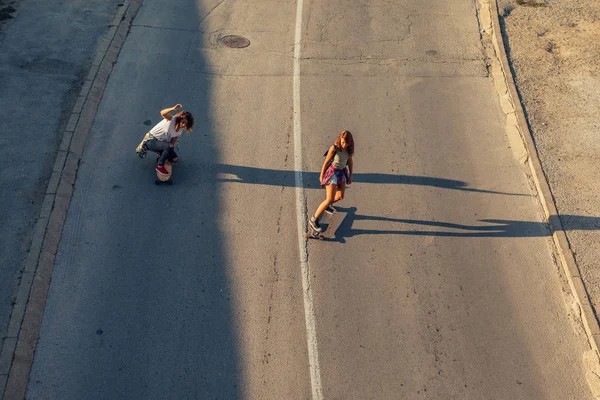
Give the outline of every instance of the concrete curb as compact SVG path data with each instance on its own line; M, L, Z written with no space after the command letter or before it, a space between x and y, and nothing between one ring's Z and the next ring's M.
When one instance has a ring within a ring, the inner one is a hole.
M599 350L600 342L600 328L579 270L565 232L562 226L550 187L540 161L535 144L524 113L508 61L501 30L497 0L490 0L490 6L494 46L501 63L505 81L517 121L516 122L522 140L527 151L528 161L532 176L552 234L559 260L574 297L579 305L581 317L592 353L585 356L588 382L595 396L600 396L599 386L600 356Z
M50 180L48 184L41 211L35 226L30 250L25 265L0 355L0 392L2 400L24 399L42 321L56 254L73 191L77 171L87 137L92 125L107 82L128 33L132 21L142 4L142 0L130 0L120 7L111 24L108 33L100 39L93 62L67 124L56 157Z

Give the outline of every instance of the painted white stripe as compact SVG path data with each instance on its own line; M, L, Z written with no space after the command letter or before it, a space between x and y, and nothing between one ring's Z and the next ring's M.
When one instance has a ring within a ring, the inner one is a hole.
M307 334L308 354L312 393L312 400L323 400L319 361L314 308L310 279L310 270L308 262L306 231L306 217L307 213L302 174L303 169L301 131L300 72L301 39L302 27L303 0L297 0L294 54L293 85L293 106L294 152L296 214L300 263L302 277L305 318Z

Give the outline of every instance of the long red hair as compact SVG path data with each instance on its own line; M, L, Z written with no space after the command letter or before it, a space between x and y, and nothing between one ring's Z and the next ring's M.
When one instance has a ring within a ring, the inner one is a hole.
M346 130L343 130L338 136L335 142L334 141L334 146L336 146L336 148L341 149L341 142L342 138L346 140L347 146L347 150L350 156L352 156L354 152L354 142L353 137L350 131Z

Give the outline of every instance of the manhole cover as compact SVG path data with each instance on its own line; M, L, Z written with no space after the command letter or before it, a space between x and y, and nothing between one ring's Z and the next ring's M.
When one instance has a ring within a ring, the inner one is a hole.
M250 41L246 38L241 36L233 35L229 35L221 38L221 42L226 46L232 48L244 48L249 46L250 45Z

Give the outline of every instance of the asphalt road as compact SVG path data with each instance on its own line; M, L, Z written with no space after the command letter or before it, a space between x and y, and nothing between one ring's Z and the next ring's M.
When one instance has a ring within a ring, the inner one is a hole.
M209 2L146 0L139 12L110 79L85 149L59 250L27 394L27 399L201 398L312 399L320 393L327 399L482 399L590 399L581 359L586 343L568 318L538 207L523 171L504 138L502 115L483 58L475 9L472 1L433 1L425 7L418 1L308 1L303 4L300 91L292 87L297 3L281 1ZM356 138L355 180L341 206L346 214L333 242L308 242L309 280L314 309L307 312L301 274L294 160L301 155L308 211L312 211L325 194L316 188L323 152L341 129L350 129ZM171 186L154 186L153 158L138 160L133 150L146 131L160 119L159 110L180 102L196 116L196 129L182 140ZM241 34L252 41L247 49L226 49L218 41L225 34ZM307 351L307 320L314 318L318 355ZM293 121L294 110L302 119L301 132ZM302 149L294 148L294 138L301 133ZM295 110L294 95L301 101Z

